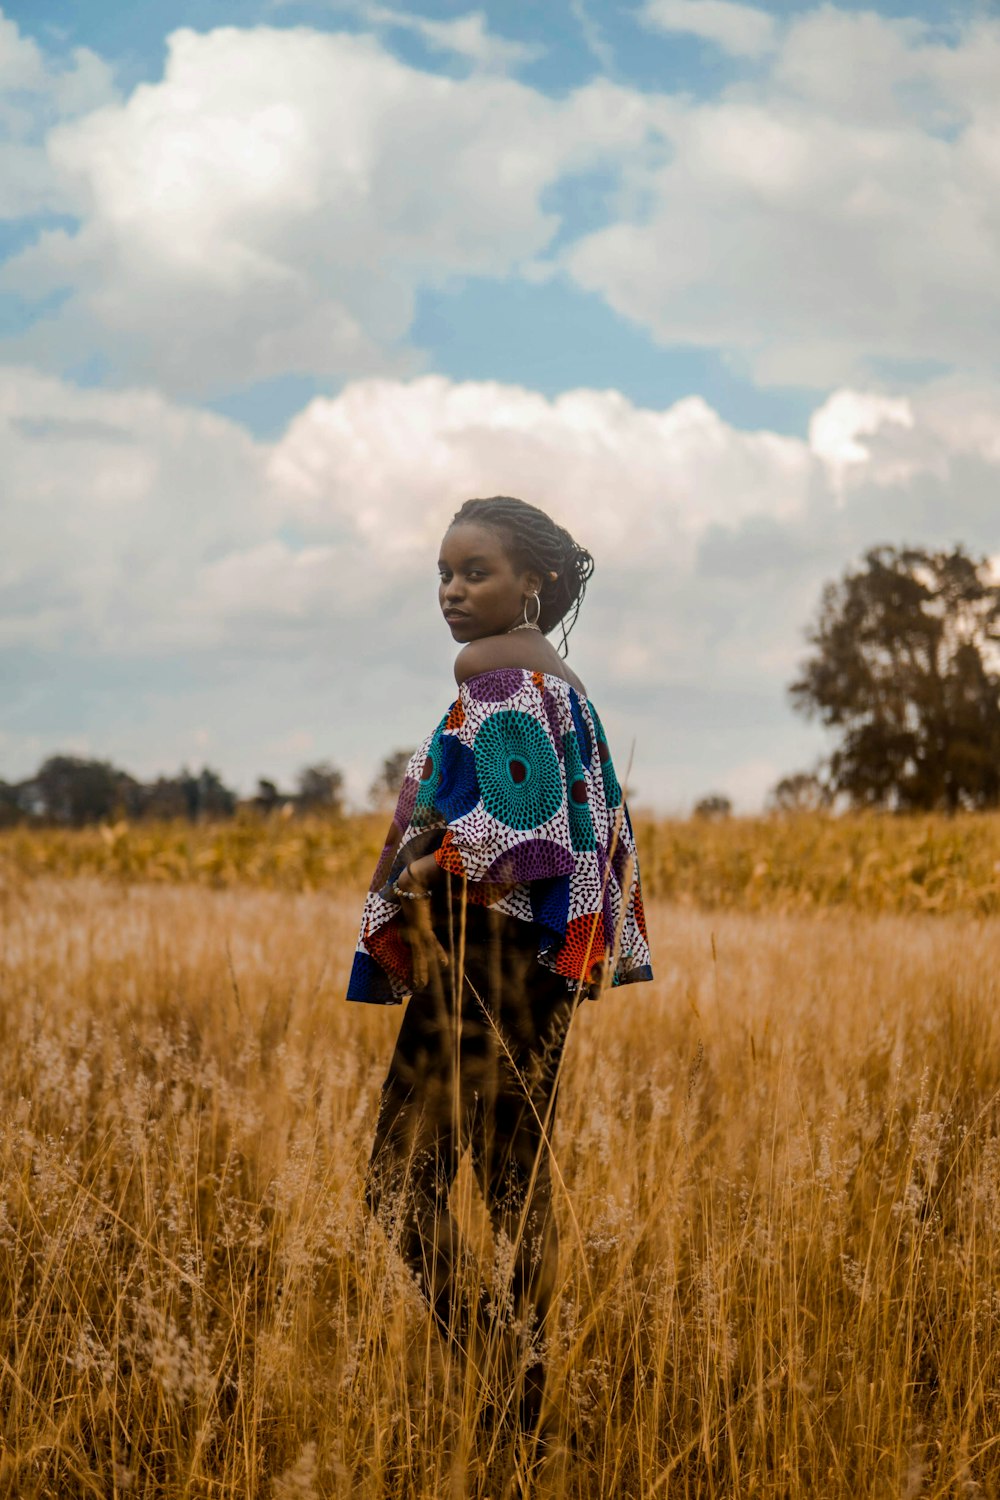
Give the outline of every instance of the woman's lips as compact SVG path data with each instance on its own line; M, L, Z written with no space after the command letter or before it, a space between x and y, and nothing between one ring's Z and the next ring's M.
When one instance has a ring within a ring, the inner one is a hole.
M469 616L464 612L453 611L449 612L445 612L445 617L446 621L451 622L467 618Z

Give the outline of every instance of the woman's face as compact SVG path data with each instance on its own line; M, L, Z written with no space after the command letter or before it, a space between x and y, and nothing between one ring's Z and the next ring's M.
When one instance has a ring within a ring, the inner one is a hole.
M515 572L498 533L493 528L470 522L453 524L445 534L439 556L439 602L455 640L465 643L481 637L502 633L523 619L525 599L540 588L540 574L535 571ZM529 605L529 618L534 616L535 605Z

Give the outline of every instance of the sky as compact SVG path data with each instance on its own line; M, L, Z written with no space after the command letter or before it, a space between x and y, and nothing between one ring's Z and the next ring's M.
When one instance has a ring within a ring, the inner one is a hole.
M439 539L464 498L504 492L542 506L591 551L597 562L567 655L600 710L631 807L685 814L698 796L721 791L750 813L782 775L812 767L830 744L787 698L823 588L880 543L1000 550L1000 8L979 3L741 4L733 0L514 0L398 6L366 0L15 1L0 8L0 779L21 780L56 750L110 759L144 778L208 764L247 794L261 775L289 788L302 765L332 760L359 807L382 757L429 734L454 696L454 642L436 604Z

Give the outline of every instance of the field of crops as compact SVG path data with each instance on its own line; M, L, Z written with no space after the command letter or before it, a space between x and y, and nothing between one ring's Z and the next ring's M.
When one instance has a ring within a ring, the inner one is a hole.
M645 895L699 907L801 912L844 906L870 912L1000 914L1000 815L828 817L816 814L720 820L659 820L639 814L634 820ZM250 816L220 823L115 824L80 830L0 830L0 880L26 876L91 874L126 882L197 883L218 889L243 884L283 890L337 890L368 881L390 821L387 814L368 814L338 820L275 816Z
M549 1345L549 1399L558 1436L544 1472L526 1480L517 1455L476 1435L491 1376L448 1358L417 1291L363 1206L361 1177L400 1011L343 1002L365 882L386 820L344 825L259 824L6 834L0 840L0 1497L359 1497L713 1497L967 1497L1000 1495L1000 946L996 819L660 823L637 820L656 980L583 1005L572 1023L553 1144L561 1248L558 1317ZM470 1173L463 1169L452 1198L479 1274L495 1286L504 1269Z

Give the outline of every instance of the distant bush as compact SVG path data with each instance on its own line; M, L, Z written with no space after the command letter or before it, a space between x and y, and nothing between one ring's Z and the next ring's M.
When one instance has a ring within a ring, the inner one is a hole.
M705 819L719 819L728 818L732 813L732 802L725 794L713 793L703 797L696 802L693 809L693 814L696 818Z

